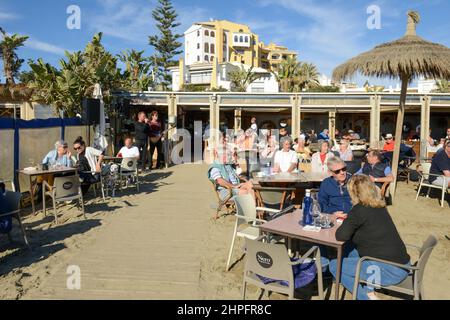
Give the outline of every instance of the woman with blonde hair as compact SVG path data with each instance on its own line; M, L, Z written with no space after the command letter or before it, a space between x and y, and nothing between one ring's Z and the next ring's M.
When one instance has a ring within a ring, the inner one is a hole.
M341 282L349 292L353 291L356 269L360 257L369 256L374 258L381 259L403 265L410 265L410 259L405 246L386 208L385 202L381 199L380 191L367 175L356 175L351 178L348 184L348 190L352 201L353 207L346 218L336 232L336 240L341 241L347 241L348 245L356 247L342 261ZM380 262L367 260L362 262L360 278L367 281L374 278L374 283L386 286L398 284L406 278L408 274L407 269ZM377 300L373 286L359 284L358 288L357 299L362 300ZM337 260L332 260L329 267L332 274L336 278Z

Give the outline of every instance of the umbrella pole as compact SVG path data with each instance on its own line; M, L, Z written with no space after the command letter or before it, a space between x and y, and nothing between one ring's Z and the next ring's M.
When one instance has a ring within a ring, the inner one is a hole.
M398 166L399 160L400 148L402 137L402 133L404 117L406 100L407 93L407 89L410 79L409 75L403 75L401 79L402 81L400 100L397 118L395 137L395 144L393 156L392 161L392 172L394 179L390 189L391 191L392 202L394 202L395 198L397 178Z

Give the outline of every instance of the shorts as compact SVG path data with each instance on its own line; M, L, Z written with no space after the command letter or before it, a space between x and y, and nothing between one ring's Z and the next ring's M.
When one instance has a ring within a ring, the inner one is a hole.
M440 176L439 176L431 183L436 186L441 186L446 185L447 187L450 182L450 177Z
M222 189L220 190L219 191L219 196L222 201L226 199L229 195L229 189ZM238 195L239 191L240 190L236 188L232 188L232 197Z

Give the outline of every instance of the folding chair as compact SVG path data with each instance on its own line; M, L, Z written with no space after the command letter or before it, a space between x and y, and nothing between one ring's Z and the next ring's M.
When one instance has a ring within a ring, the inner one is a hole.
M10 216L18 221L19 225L21 229L22 235L25 243L28 248L31 249L26 234L24 227L21 220L20 209L20 201L22 196L20 192L6 191L5 193L0 195L0 204L1 202L0 211L0 218L6 218ZM12 243L12 238L10 233L12 229L9 229L6 233L11 243Z
M284 244L279 244L267 243L247 238L245 239L246 245L246 258L244 270L244 274L242 294L242 299L245 300L247 284L251 284L270 292L276 292L287 295L290 300L294 299L294 290L307 284L301 282L302 270L295 275L293 268L301 264L310 264L314 263L317 274L317 279L319 298L324 300L321 258L320 254L320 250L318 246L314 246L307 251L304 255L299 257L295 262L291 261L287 250ZM267 279L276 280L264 283L262 277Z
M356 300L357 295L358 285L361 283L372 286L378 289L384 289L405 294L412 296L416 300L423 299L424 292L423 287L423 277L427 263L432 252L438 241L436 237L431 234L425 241L421 247L406 244L408 245L405 246L416 249L419 253L419 258L413 265L404 265L381 259L366 256L361 258L357 265L353 293L353 300ZM362 262L367 261L373 261L380 262L398 267L409 271L408 277L400 283L395 285L387 286L365 281L360 279L361 267Z
M80 181L78 174L73 176L55 177L54 184L55 185L51 186L45 181L43 183L43 212L46 217L46 196L50 196L52 198L53 206L53 210L56 224L58 223L57 218L57 213L56 204L59 202L63 202L75 200L78 200L82 210L84 218L86 219Z
M231 188L227 189L228 193L226 197L223 199L221 199L218 188L218 186L215 182L211 182L212 184L213 189L217 199L217 204L216 213L214 218L217 219L219 218L219 215L222 210L225 209L227 215L234 214L235 212L235 204L233 200L233 196Z
M235 196L234 200L236 207L236 220L234 229L226 267L226 271L230 270L229 269L236 237L240 237L244 238L255 239L260 236L260 232L259 225L267 221L257 218L257 211L277 213L280 211L278 210L255 206L255 201L252 196L247 194L248 195L243 195Z
M139 191L139 184L137 159L135 158L123 158L120 166L119 173L119 178L120 182L121 190L123 190L123 178L126 178L125 187L128 187L128 182L129 178L135 178L135 183L138 193Z
M428 189L426 197L428 198L430 193L431 189L437 189L441 190L441 198L440 203L442 208L444 205L445 193L448 192L448 184L446 184L446 179L443 179L443 184L438 186L433 184L429 181L429 177L431 176L440 177L445 177L441 175L431 174L429 172L431 167L431 163L421 163L422 169L421 178L416 197L416 201L417 200L421 190L423 187L427 187Z

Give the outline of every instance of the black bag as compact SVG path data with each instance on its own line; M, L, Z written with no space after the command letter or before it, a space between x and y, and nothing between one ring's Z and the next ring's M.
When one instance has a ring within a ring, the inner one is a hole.
M409 174L409 180L414 182L418 182L420 180L421 176L420 172L419 172L416 170L411 170Z

